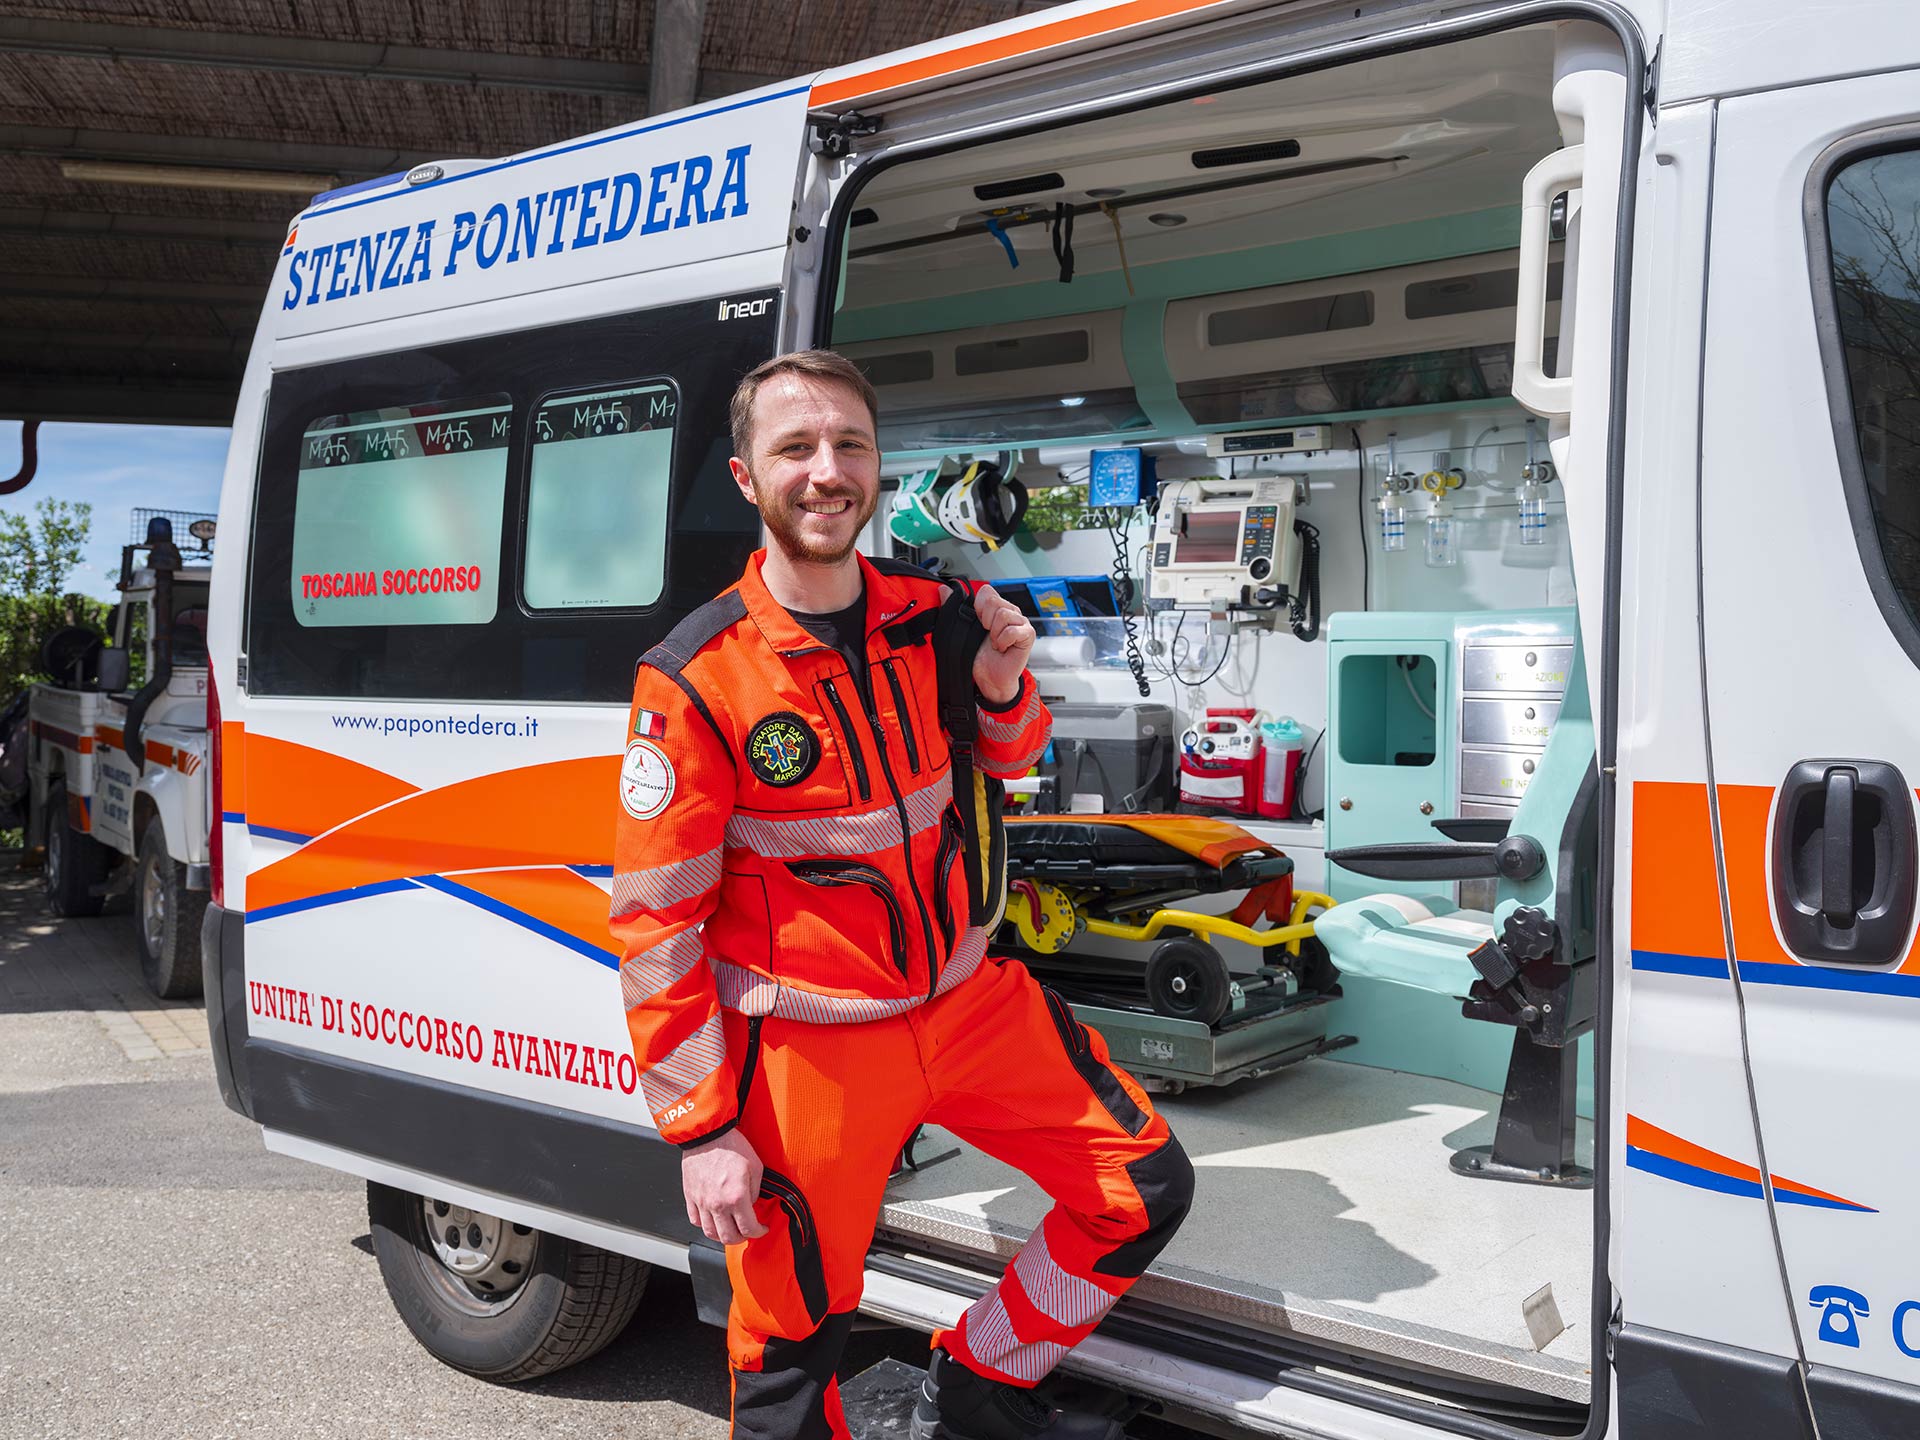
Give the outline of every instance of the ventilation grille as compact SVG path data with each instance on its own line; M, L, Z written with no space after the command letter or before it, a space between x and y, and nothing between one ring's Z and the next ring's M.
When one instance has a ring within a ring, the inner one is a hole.
M1290 138L1235 146L1215 148L1191 152L1191 164L1201 170L1269 161L1297 158L1301 152L1300 143Z
M973 192L979 201L991 201L1061 189L1065 186L1064 178L1056 171L1041 174L984 183L973 187Z
M852 358L874 386L881 387L930 381L934 374L934 357L929 349Z
M1368 326L1374 322L1373 295L1367 290L1278 302L1215 312L1207 317L1207 344L1212 347L1261 342Z
M960 376L995 374L1036 368L1086 363L1090 354L1090 336L1083 329L958 345L955 350L955 373Z

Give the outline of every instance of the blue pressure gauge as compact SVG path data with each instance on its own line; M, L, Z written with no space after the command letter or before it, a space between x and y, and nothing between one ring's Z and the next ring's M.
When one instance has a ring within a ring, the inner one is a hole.
M1140 503L1144 487L1154 483L1154 461L1139 447L1093 449L1090 454L1089 506L1093 508L1132 508Z

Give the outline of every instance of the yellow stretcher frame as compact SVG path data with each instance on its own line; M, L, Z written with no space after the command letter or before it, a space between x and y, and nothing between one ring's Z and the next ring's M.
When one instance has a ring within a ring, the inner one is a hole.
M1182 929L1199 934L1236 940L1264 950L1283 943L1291 955L1298 958L1301 940L1314 935L1314 922L1305 918L1309 910L1330 908L1336 903L1331 895L1296 889L1288 924L1259 931L1225 917L1175 909L1156 909L1143 925L1133 926L1104 920L1088 919L1083 923L1089 933L1140 943L1156 939L1168 928Z

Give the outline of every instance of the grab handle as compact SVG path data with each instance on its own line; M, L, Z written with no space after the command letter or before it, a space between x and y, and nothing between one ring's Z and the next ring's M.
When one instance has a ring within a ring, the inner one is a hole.
M1516 304L1516 332L1511 394L1526 408L1545 419L1565 418L1572 409L1573 376L1548 377L1543 362L1552 197L1582 184L1584 170L1584 145L1574 145L1548 155L1531 168L1522 183L1522 209ZM1564 371L1571 357L1563 352L1561 367Z

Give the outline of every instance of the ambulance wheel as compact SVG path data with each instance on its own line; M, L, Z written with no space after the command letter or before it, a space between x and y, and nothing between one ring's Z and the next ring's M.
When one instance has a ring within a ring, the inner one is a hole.
M206 892L189 890L183 885L183 867L169 855L162 821L157 816L149 821L140 839L133 885L133 913L143 978L156 997L179 1000L200 995L202 987L200 929L208 899Z
M105 900L96 890L106 875L110 852L91 836L72 830L67 821L67 798L64 782L55 781L48 790L43 820L45 855L43 869L43 885L48 907L58 916L75 918L99 915Z
M439 1360L469 1374L498 1383L516 1383L548 1374L591 1357L620 1333L636 1311L651 1267L643 1261L512 1223L454 1204L369 1182L368 1211L373 1248L390 1298L414 1337Z
M1223 957L1214 947L1198 939L1182 937L1166 940L1156 947L1148 962L1145 980L1149 1002L1156 1012L1169 1017L1196 1021L1211 1026L1227 1013L1231 1003L1231 977Z

